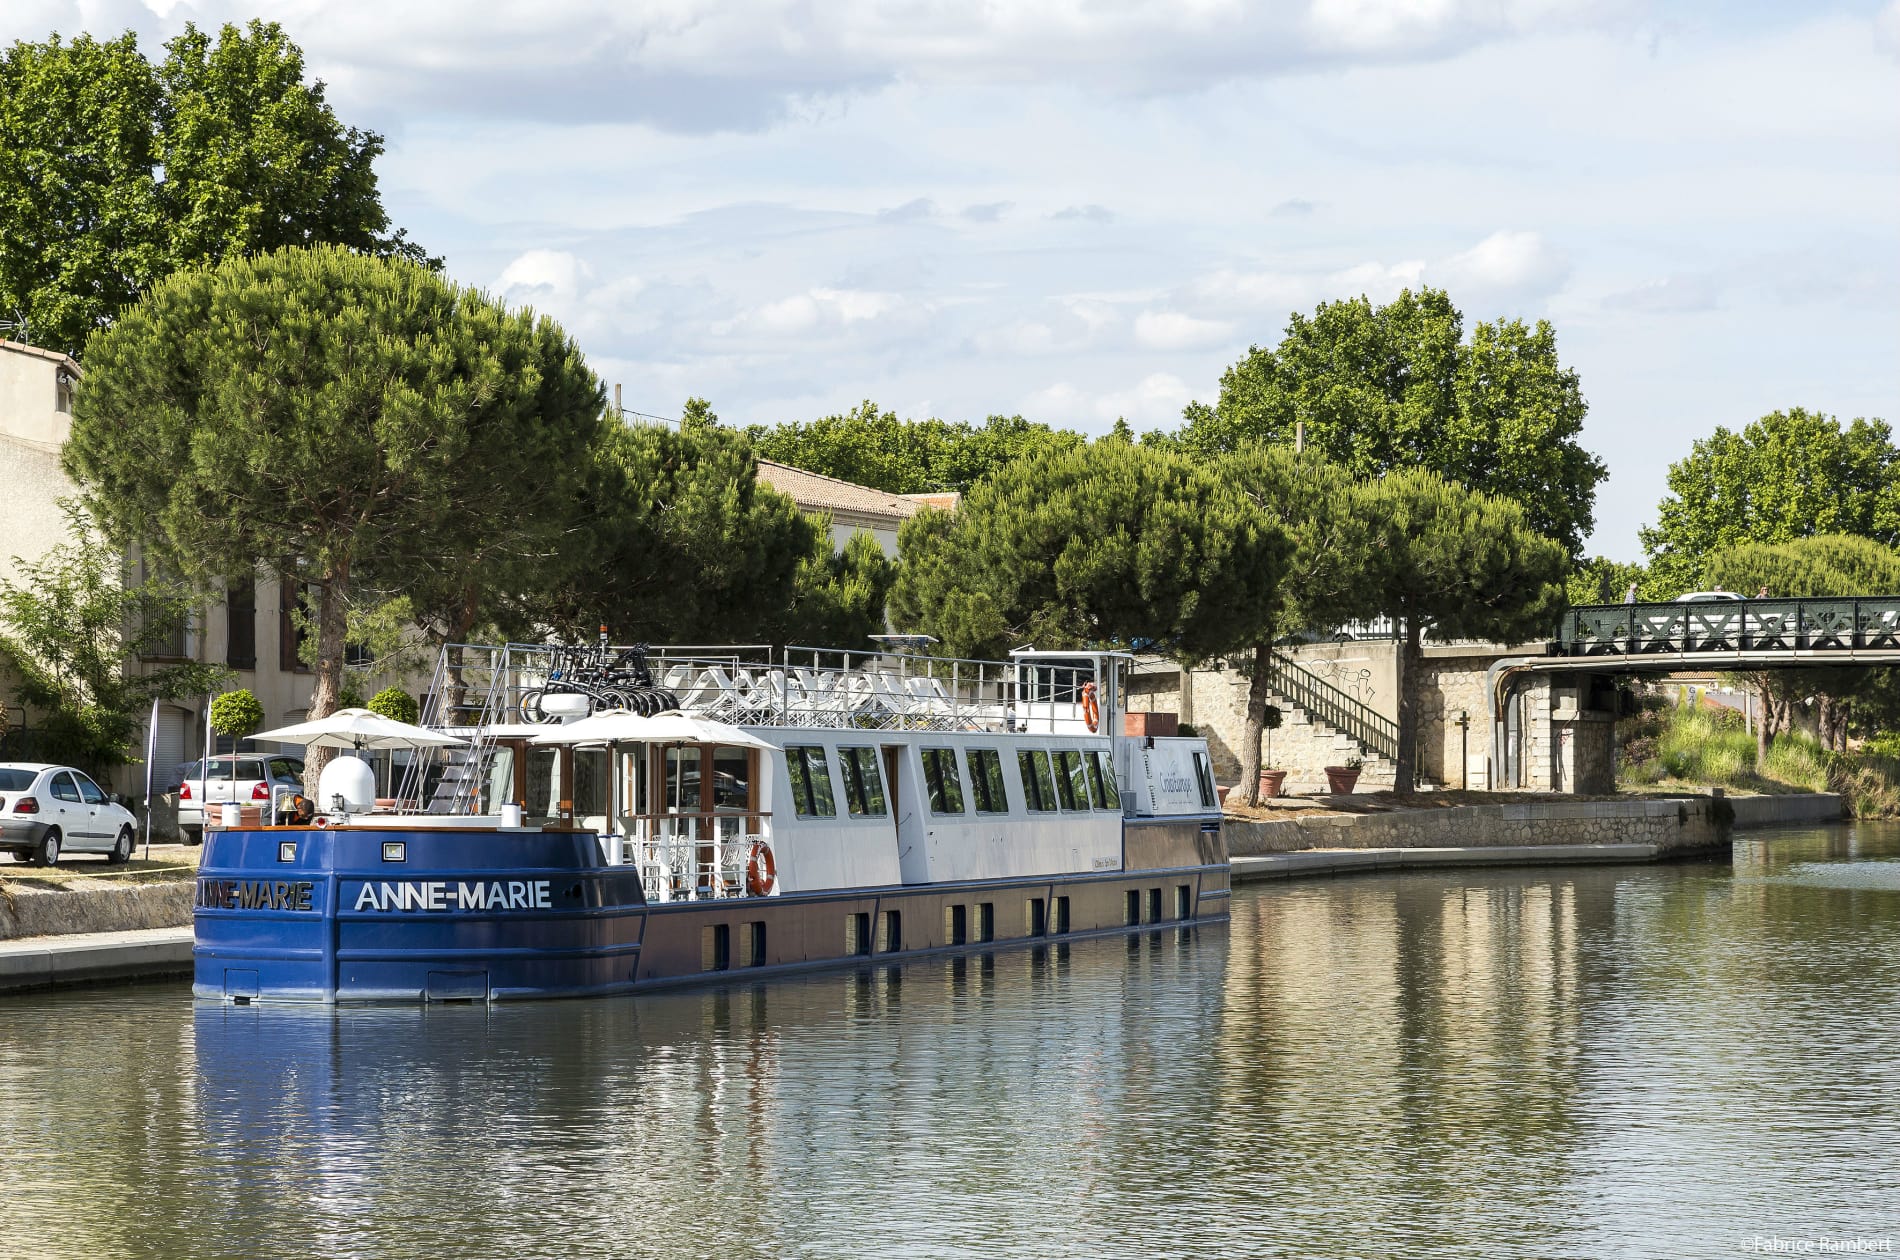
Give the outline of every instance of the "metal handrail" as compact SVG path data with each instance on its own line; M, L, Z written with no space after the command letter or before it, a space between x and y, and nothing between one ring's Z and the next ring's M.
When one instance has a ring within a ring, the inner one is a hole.
M1274 651L1269 668L1269 685L1273 691L1304 711L1359 743L1364 751L1396 761L1399 742L1396 722L1335 687L1291 659Z

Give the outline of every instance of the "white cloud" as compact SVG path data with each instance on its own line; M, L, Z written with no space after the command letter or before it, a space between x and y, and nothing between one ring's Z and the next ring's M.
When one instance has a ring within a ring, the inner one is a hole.
M1151 349L1172 350L1203 347L1231 339L1234 329L1230 322L1197 318L1177 311L1143 311L1134 320L1134 334L1138 343Z
M560 250L534 249L520 254L504 268L495 285L504 296L514 301L556 300L567 301L577 297L592 273L588 265L574 254Z
M1680 273L1610 295L1603 300L1607 308L1646 313L1681 313L1705 311L1715 308L1720 292L1720 286L1715 277L1704 274Z
M1879 12L1874 19L1875 44L1893 57L1900 58L1900 0L1890 0Z
M816 286L806 292L763 303L733 318L713 324L710 330L717 335L741 334L774 337L792 337L822 329L845 329L853 325L877 321L897 311L900 306L900 297L891 293Z
M1544 297L1560 289L1570 273L1569 259L1536 231L1500 231L1430 269L1433 279L1448 286L1456 299L1463 292L1476 291L1491 297Z
M1194 394L1180 377L1168 372L1154 372L1122 389L1093 394L1063 380L1029 394L1022 401L1019 412L1030 419L1100 431L1120 416L1140 426L1168 425L1179 421L1182 409Z

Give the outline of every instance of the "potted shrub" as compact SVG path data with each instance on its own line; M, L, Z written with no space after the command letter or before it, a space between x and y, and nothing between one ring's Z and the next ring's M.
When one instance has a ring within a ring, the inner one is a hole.
M1266 749L1259 772L1259 796L1263 799L1278 797L1281 792L1287 771L1273 766L1271 752L1271 732L1282 724L1283 716L1278 707L1268 703L1263 712L1263 728L1266 733Z
M233 738L233 753L239 752L242 739L253 733L264 723L264 713L260 703L250 689L239 689L217 695L212 701L209 714L211 726L216 733ZM238 759L234 756L230 763L232 790L231 802L240 804L240 825L259 825L262 811L236 801L236 778ZM206 796L204 824L208 827L212 824L209 796L210 762L207 756L204 779Z
M1332 794L1351 794L1361 773L1362 767L1362 759L1356 755L1346 759L1344 765L1323 767L1328 780L1329 790Z

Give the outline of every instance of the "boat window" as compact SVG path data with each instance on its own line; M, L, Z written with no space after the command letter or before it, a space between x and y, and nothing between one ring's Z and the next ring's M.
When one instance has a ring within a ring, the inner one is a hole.
M1217 796L1215 791L1208 757L1205 752L1197 751L1193 755L1201 801L1204 808L1214 808L1217 803Z
M977 813L1001 814L1009 811L999 750L991 748L974 748L967 751L971 788Z
M1089 789L1080 751L1074 750L1059 750L1054 755L1058 797L1062 809L1072 811L1087 811L1090 807Z
M1099 753L1090 750L1084 757L1088 774L1091 800L1095 808L1120 811L1119 795L1111 766L1104 766Z
M945 748L924 748L921 753L931 813L941 815L962 815L965 811L961 783L954 749Z
M528 817L551 818L558 814L558 748L529 748L526 769L526 798L524 812Z
M673 746L667 748L665 755L664 808L676 812L697 812L702 808L701 785L701 750L695 746Z
M785 750L789 780L796 816L803 818L835 816L835 807L829 771L824 748L815 746L788 746Z
M849 815L854 817L886 815L886 809L876 749L867 747L845 747L839 749L841 773Z
M1050 812L1057 808L1055 791L1052 779L1049 755L1044 749L1022 750L1018 755L1020 772L1023 780L1027 808L1032 812Z
M747 810L750 805L749 778L751 766L745 749L732 747L719 747L713 751L713 805L716 810Z
M606 748L578 748L573 753L573 786L572 797L573 811L577 817L605 816L610 813L609 790L609 757Z

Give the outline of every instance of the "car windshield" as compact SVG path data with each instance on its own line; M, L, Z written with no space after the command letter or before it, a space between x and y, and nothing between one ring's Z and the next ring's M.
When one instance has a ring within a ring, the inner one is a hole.
M236 759L234 772L234 759L228 756L210 759L210 775L215 779L260 779L264 778L262 761L252 758ZM183 764L180 770L181 778L196 780L204 777L206 764L203 760Z
M28 789L38 775L36 771L0 767L0 791L18 791Z

